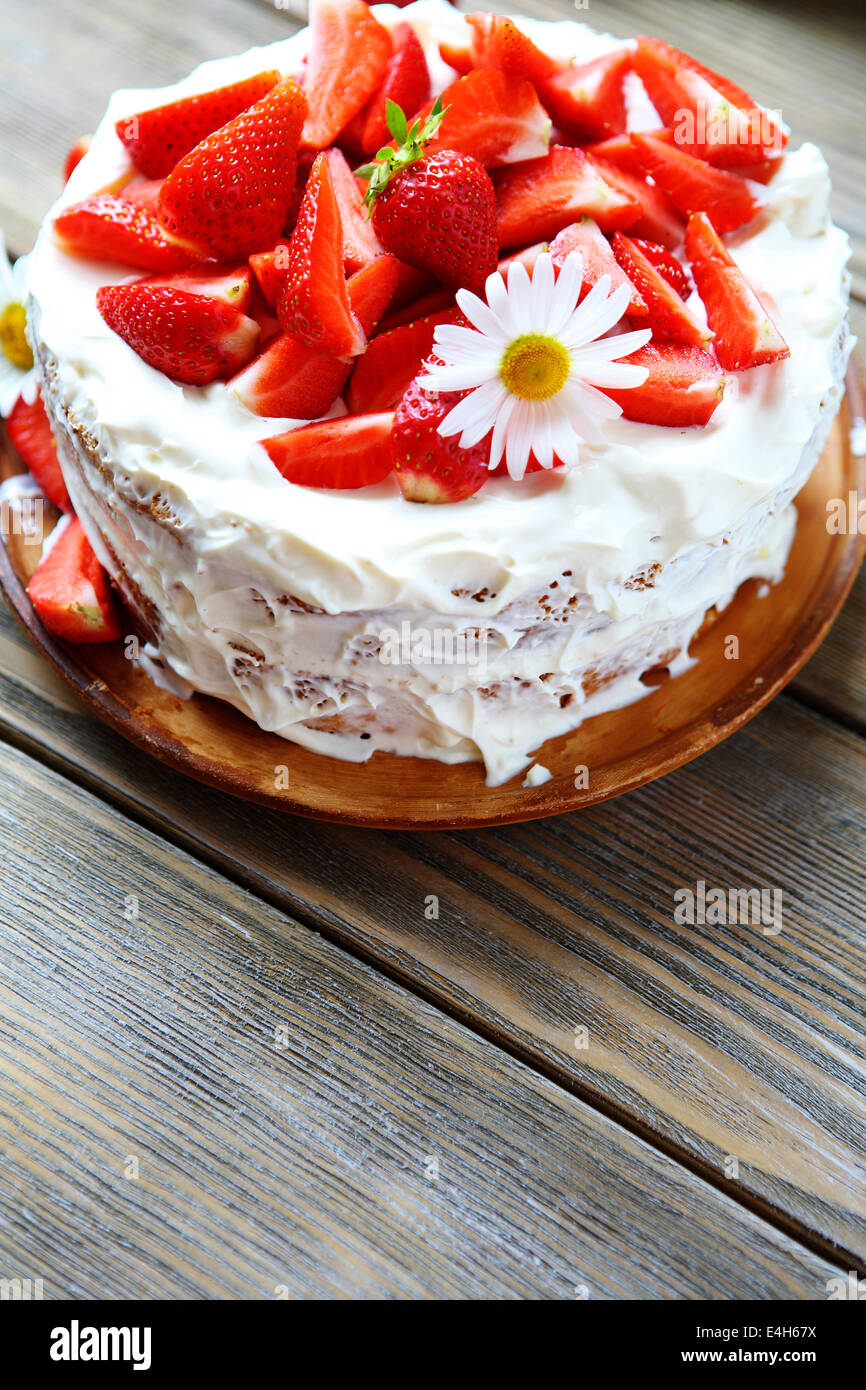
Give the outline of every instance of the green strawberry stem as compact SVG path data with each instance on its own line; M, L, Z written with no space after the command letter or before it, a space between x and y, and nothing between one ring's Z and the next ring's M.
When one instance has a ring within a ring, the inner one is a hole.
M390 98L386 100L386 124L398 147L386 146L379 150L374 161L355 170L356 177L369 180L365 201L371 210L376 198L395 175L422 156L426 146L434 137L448 108L442 108L441 96L437 98L424 124L418 118L409 127L404 110Z

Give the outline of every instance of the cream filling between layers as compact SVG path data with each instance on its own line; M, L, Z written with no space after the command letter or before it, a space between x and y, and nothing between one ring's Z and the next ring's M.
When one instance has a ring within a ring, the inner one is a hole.
M677 431L621 420L609 425L604 446L585 447L579 468L513 481L492 479L475 498L446 507L407 504L393 481L347 494L298 488L281 479L256 441L292 424L253 417L224 385L183 389L146 365L108 329L94 307L97 286L127 279L116 267L73 260L54 247L49 223L60 206L122 179L129 168L113 122L138 110L272 66L298 73L307 40L303 33L277 44L203 66L172 88L116 92L91 148L44 225L30 267L32 330L58 368L46 392L61 418L69 414L95 437L111 471L86 466L86 490L68 468L72 496L98 550L101 532L164 622L159 656L192 687L227 698L268 728L341 757L365 757L377 747L453 760L484 755L491 781L514 775L543 738L577 724L597 707L624 703L645 691L636 678L667 646L686 645L707 606L726 602L743 578L780 576L793 528L783 511L811 468L838 400L848 345L845 339L847 236L829 222L827 165L812 144L788 154L766 197L767 215L759 230L734 240L732 252L758 290L769 298L792 353L788 362L735 375L707 428ZM358 646L405 621L430 628L480 626L491 633L484 671L469 664L399 668L357 657ZM385 22L412 21L435 54L435 39L462 33L462 18L438 0L422 0L405 10L377 8ZM549 51L591 57L615 43L577 23L526 26ZM370 739L322 733L299 724L333 710L371 714ZM554 580L578 605L569 627L540 621L537 602ZM580 676L623 657L623 677L584 701ZM158 492L176 520L176 534L156 525L123 499L147 503ZM478 692L496 683L527 681L531 691L496 703ZM578 692L561 712L537 678L553 673L555 690ZM658 564L663 576L652 589L628 588L626 581ZM317 680L324 704L298 694L298 672ZM321 614L289 612L278 598L289 595ZM238 668L238 647L255 650L254 666ZM436 59L437 85L449 75Z

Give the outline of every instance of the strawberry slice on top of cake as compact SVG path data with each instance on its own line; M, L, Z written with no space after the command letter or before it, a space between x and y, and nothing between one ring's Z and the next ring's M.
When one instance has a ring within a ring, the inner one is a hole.
M28 268L27 325L42 394L17 409L19 448L45 489L72 516L29 591L43 622L63 640L113 640L129 626L143 636L142 661L152 678L228 701L266 729L324 755L361 762L376 752L482 764L491 785L523 772L541 743L644 694L647 669L684 669L693 636L748 578L780 579L797 521L793 501L819 456L840 397L848 352L846 238L829 220L827 167L814 145L792 149L783 119L701 61L652 36L620 42L575 22L547 23L456 11L441 0L369 8L362 0L311 0L309 27L266 48L206 63L172 88L117 92L93 138L70 151L68 186L45 222Z

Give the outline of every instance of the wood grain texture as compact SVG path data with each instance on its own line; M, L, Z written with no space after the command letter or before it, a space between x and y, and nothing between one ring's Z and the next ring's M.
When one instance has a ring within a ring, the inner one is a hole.
M605 806L535 825L457 835L388 835L300 821L250 807L172 776L85 716L4 615L0 632L0 730L66 770L267 899L306 921L636 1128L718 1179L729 1154L741 1160L738 1194L860 1261L866 1254L866 949L863 864L866 845L866 751L861 740L783 697L726 746L654 785ZM783 894L783 931L766 936L757 925L681 926L674 923L674 892L701 879L711 885L777 887ZM577 1049L574 1029L588 1028L588 1047ZM438 904L438 920L424 915L432 897Z
M281 1285L292 1298L573 1298L581 1285L592 1298L823 1298L827 1280L840 1272L612 1123L397 986L18 752L0 750L0 819L3 827L0 1136L4 1156L0 1203L0 1268L4 1277L42 1277L47 1296L273 1298Z

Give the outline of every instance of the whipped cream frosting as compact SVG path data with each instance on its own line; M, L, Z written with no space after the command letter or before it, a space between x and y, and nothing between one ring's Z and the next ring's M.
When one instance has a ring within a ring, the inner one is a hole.
M95 308L96 288L136 277L115 267L71 258L53 244L50 223L61 207L99 189L119 186L133 173L113 126L120 117L272 67L299 74L309 35L304 32L273 45L203 65L176 86L115 93L90 148L43 226L30 266L31 332L55 367L43 390L59 425L70 493L98 554L117 556L162 619L158 659L190 687L227 698L266 727L334 756L363 759L378 747L450 760L483 757L494 783L523 770L542 739L574 727L590 714L645 694L639 673L670 650L685 650L707 607L726 603L746 577L780 578L796 519L788 505L816 460L838 401L847 353L847 236L828 219L828 167L813 144L788 152L770 186L753 188L767 206L755 223L728 241L732 254L769 305L791 350L790 360L730 376L723 401L705 428L672 430L620 419L607 425L604 445L582 446L580 466L513 481L495 477L473 498L447 505L407 504L393 479L352 493L307 489L285 482L257 442L296 423L253 416L224 384L184 388L150 367L110 331ZM380 635L404 624L461 631L482 626L484 661L382 660ZM438 57L437 41L464 36L463 18L440 0L422 0L406 9L375 7L382 23L412 22L424 42L437 89L454 77ZM525 22L527 33L551 54L590 58L617 45L581 24ZM75 441L62 428L70 416L95 439L112 472L71 464ZM633 129L660 124L645 98L630 105ZM338 711L355 727L345 735L308 726ZM156 493L172 519L166 528L145 513ZM595 690L585 674L618 671L618 679ZM696 294L689 307L704 315Z

